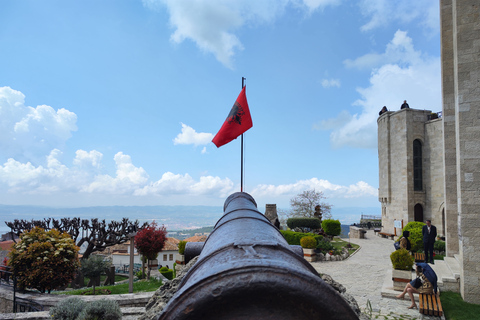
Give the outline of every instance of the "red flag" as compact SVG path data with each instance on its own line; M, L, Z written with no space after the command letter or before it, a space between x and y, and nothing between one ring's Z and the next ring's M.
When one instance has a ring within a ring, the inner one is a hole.
M245 90L246 87L243 87L242 91L237 98L227 118L221 128L213 139L212 142L218 147L219 147L232 141L252 127L253 125L246 97Z

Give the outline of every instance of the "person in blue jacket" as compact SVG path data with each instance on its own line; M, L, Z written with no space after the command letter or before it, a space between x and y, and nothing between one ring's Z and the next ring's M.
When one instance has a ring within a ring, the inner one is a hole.
M396 297L400 299L404 299L406 293L408 293L411 301L411 305L407 308L411 309L413 308L418 309L413 295L415 293L437 293L437 276L433 269L426 263L416 263L417 278L413 280L409 283L407 283L403 292ZM429 284L426 283L428 280Z

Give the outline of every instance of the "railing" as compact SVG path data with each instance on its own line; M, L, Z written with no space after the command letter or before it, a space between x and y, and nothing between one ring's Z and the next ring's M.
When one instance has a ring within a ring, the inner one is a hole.
M381 220L381 216L371 215L363 215L363 213L361 216L361 220Z
M11 267L10 266L0 265L0 285L11 287L13 291L13 313L22 312L26 312L43 311L43 306L37 302L27 299L21 298L16 296L17 288L17 282L14 273L10 271Z

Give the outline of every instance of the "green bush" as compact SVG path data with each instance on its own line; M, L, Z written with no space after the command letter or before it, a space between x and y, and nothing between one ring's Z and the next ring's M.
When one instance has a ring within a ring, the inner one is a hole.
M89 302L79 315L78 320L115 320L122 319L122 313L118 304L116 300L109 300L103 299Z
M169 267L163 267L159 269L160 274L161 274L166 278L169 280L172 280L174 275L174 271L173 270L168 268Z
M29 231L21 234L19 242L13 245L9 255L8 263L17 275L17 283L20 288L31 288L36 289L43 293L68 285L74 278L79 266L78 253L79 248L75 244L69 233L60 233L57 229L53 229L46 232L43 228L35 227Z
M413 221L408 223L407 224L403 229L402 231L408 231L410 232L410 236L408 238L411 244L411 251L414 252L418 252L419 250L423 250L423 241L422 228L425 224L425 223L417 221Z
M50 317L54 320L76 320L78 316L85 307L87 303L81 299L77 297L71 297L61 301L55 306L50 309L49 313Z
M434 246L434 250L443 251L445 251L445 241L435 241Z
M339 220L327 219L322 221L322 227L324 231L327 235L333 236L337 236L341 234L341 224Z
M392 252L390 256L391 261L394 269L405 270L411 270L414 263L414 259L412 255L410 254L408 250L407 250L403 248L400 249Z
M286 240L288 244L293 245L301 245L300 242L301 238L305 237L306 236L313 236L317 242L317 243L324 238L323 237L322 235L318 235L311 233L305 233L290 231L284 230L280 230L280 231Z
M145 279L146 277L146 273L141 270L139 272L138 270L135 274L136 277L140 279Z
M180 241L178 244L178 250L179 254L183 255L185 250L185 247L187 242L185 241Z
M306 236L300 239L300 244L302 247L303 248L309 249L313 249L316 247L317 243L316 239L312 236Z
M330 241L326 239L321 239L323 240L319 241L316 247L317 249L323 251L321 252L326 252L334 249L334 247L330 242Z
M301 228L301 229L305 228L316 229L320 229L321 225L320 220L317 218L310 218L303 217L299 218L289 218L287 221L287 225L290 229Z

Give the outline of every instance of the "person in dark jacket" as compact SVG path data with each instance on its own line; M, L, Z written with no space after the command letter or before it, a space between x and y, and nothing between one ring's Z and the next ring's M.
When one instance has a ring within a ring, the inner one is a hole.
M437 231L436 227L431 224L431 220L426 220L426 225L423 226L422 229L423 240L425 257L425 262L429 262L433 264L434 263L433 259L433 255L434 243L436 239L437 235Z
M422 290L424 288L430 288L431 292L437 294L437 275L430 266L426 263L416 263L417 278L413 280L405 286L405 288L403 292L396 297L403 300L407 292L409 296L412 304L408 308L410 309L417 308L413 294L414 293L420 293L419 289L423 291L421 292L429 293Z
M410 107L409 106L406 100L403 101L405 102L401 105L401 109L405 109Z
M411 244L408 238L410 236L410 232L408 231L403 231L402 238L400 240L400 248L403 248L410 251L411 249Z

